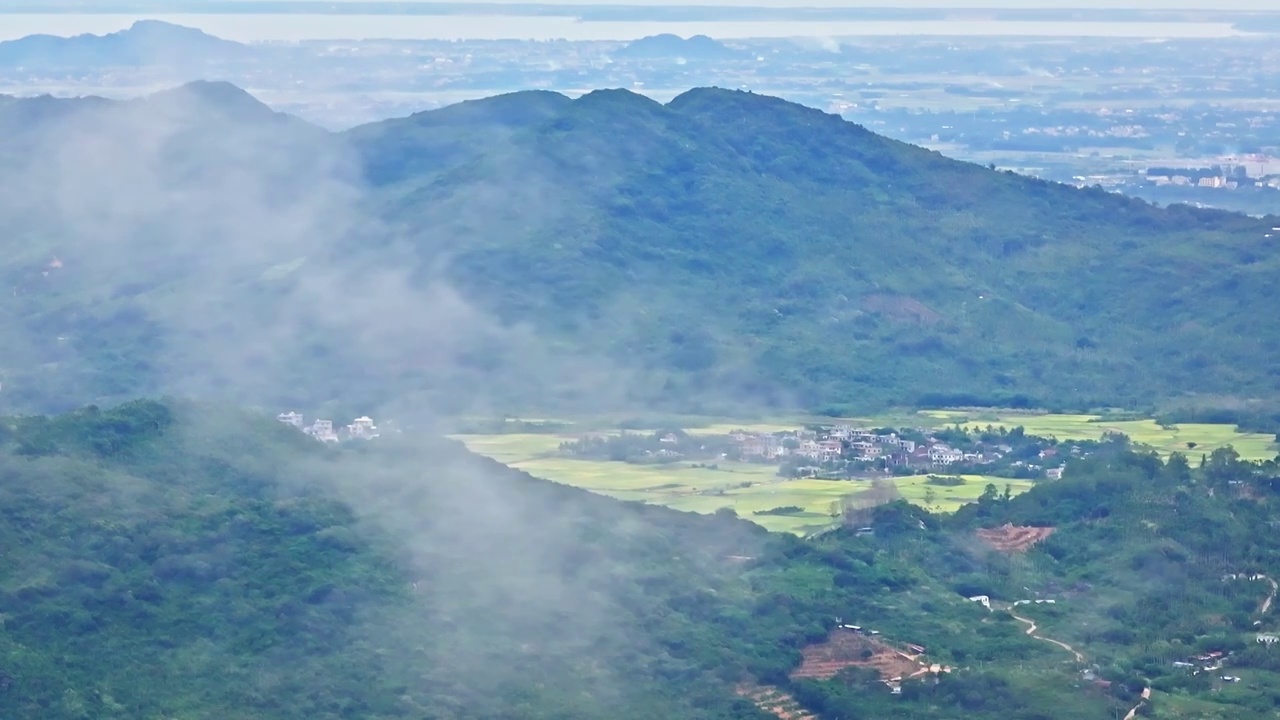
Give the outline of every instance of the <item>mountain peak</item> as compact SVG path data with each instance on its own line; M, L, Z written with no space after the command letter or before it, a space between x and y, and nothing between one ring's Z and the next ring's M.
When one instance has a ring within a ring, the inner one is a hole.
M240 119L274 119L280 115L246 91L229 82L200 80L186 83L171 89L162 91L145 98L142 102L174 112L203 114L214 113L224 117L234 117Z
M640 59L721 59L739 57L741 53L705 35L695 35L687 39L674 34L665 33L643 38L630 43L616 53L617 57Z
M623 88L593 90L581 96L574 102L577 107L603 107L615 109L641 109L645 112L660 108L661 104L645 95Z
M523 127L531 125L563 112L572 102L567 96L556 92L541 90L528 90L503 94L486 98L466 101L444 107L415 114L410 118L415 124L427 126L471 126L477 123L490 124L511 127Z

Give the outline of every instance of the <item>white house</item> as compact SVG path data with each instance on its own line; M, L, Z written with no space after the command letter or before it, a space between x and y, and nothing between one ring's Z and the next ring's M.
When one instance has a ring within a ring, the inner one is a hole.
M334 443L340 441L333 428L333 424L331 420L325 420L317 419L312 426L304 431L323 442Z
M936 445L929 448L929 459L934 465L943 466L948 466L964 459L964 453L944 445Z
M976 602L984 606L986 609L991 610L990 598L986 595L979 595L977 596L969 597L968 600L974 602Z
M362 439L369 439L377 437L377 428L371 418L367 417L361 417L356 419L346 428L350 437Z

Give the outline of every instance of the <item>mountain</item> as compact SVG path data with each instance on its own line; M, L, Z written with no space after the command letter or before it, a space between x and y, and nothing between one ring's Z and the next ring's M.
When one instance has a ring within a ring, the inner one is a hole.
M824 112L744 92L698 88L664 105L625 91L598 91L569 102L517 95L469 104L456 116L445 110L358 128L349 133L389 216L417 234L419 248L437 247L439 227L450 228L444 249L459 287L511 322L533 323L657 374L670 396L747 399L808 406L916 402L939 404L1140 405L1203 394L1266 399L1277 387L1263 360L1280 347L1276 324L1263 309L1280 250L1264 237L1277 222L1185 207L1159 208L1097 189L1081 190L963 163L886 138ZM513 126L507 110L519 107L522 122Z
M284 424L227 407L137 400L108 410L90 407L57 417L4 418L0 425L0 536L6 555L0 578L0 711L5 717L78 718L521 718L674 718L765 720L786 709L792 717L1008 720L1072 720L1114 716L1145 702L1154 717L1269 718L1280 679L1275 654L1253 637L1275 631L1265 574L1280 558L1280 539L1263 530L1278 486L1275 464L1244 464L1222 449L1194 470L1178 455L1166 465L1111 439L1088 459L1071 461L1066 476L1011 500L989 485L979 501L951 517L934 516L901 502L853 512L850 526L809 540L769 533L729 515L700 516L610 499L528 477L429 436L429 428L383 426L381 439L326 447ZM1197 656L1221 659L1211 678L1175 664ZM1224 689L1219 676L1245 676L1246 683Z
M628 44L614 53L614 57L620 59L674 59L697 60L726 59L744 57L745 53L728 47L706 35L695 35L686 39L674 34L665 33L639 39Z
M1205 406L1251 409L1275 396L1280 377L1269 370L1280 339L1269 301L1280 252L1265 236L1279 221L1179 206L1162 208L1095 189L1077 189L963 163L889 139L821 111L745 92L698 88L664 105L623 90L597 91L575 99L544 91L499 96L331 134L270 110L229 84L194 84L138 102L36 99L0 102L0 124L16 131L0 139L0 229L7 244L0 275L14 299L0 313L0 404L13 411L61 410L158 392L226 398L278 410L286 406L343 408L359 414L390 403L426 403L440 412L674 410L721 414L764 407L851 411L903 405L1011 405L1061 408Z
M124 30L99 36L88 34L66 37L47 35L34 35L11 41L0 42L0 67L32 69L49 69L90 66L96 67L186 66L194 64L242 59L250 53L248 46L214 37L196 29L154 20L141 20Z

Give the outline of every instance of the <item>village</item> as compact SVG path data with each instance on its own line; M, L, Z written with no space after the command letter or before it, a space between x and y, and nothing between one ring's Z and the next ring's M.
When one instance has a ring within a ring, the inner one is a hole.
M323 443L338 443L349 440L369 440L379 437L378 428L370 417L361 417L354 419L351 423L336 429L332 420L326 419L317 419L310 425L306 425L303 414L291 411L277 415L277 421L293 427Z
M1087 456L1091 450L1089 442L1060 446L1056 441L1027 435L1019 429L988 428L983 431L869 428L840 424L776 432L733 431L726 435L695 435L676 429L647 434L632 433L588 435L560 446L561 455L649 464L681 461L735 461L778 465L780 476L795 477L846 478L877 474L909 475L924 472L966 472L1023 479L1060 479L1067 458Z

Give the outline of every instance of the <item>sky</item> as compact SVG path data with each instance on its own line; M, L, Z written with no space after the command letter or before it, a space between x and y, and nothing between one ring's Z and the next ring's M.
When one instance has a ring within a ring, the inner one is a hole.
M1280 11L1276 0L1055 0L1048 2L1041 0L698 0L682 3L675 0L442 0L461 4L501 2L564 5L723 6L807 7L939 8L1008 8L1025 9L1058 8L1103 9L1132 8L1158 10L1202 9L1220 10ZM351 3L381 2L385 0L330 0L334 2ZM230 0L248 2L254 0Z
M695 0L691 2L680 2L676 0L438 0L444 2L464 4L517 3L561 5L721 6L810 7L938 8L988 8L1045 9L1054 8L1105 9L1128 8L1156 10L1175 10L1202 9L1224 11L1236 10L1280 12L1280 5L1274 0L1048 0L913 0ZM371 4L387 0L327 0L334 3L353 4ZM17 4L31 7L29 0L0 0L0 7ZM210 4L232 2L250 4L256 0L207 0ZM96 2L89 0L80 3L87 12L92 12ZM273 0L277 2L306 2L315 0Z

